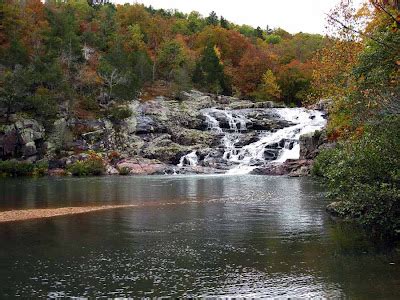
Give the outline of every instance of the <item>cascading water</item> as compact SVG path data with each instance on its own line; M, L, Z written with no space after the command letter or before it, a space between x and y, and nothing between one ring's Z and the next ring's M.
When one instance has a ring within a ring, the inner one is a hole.
M255 142L243 147L236 155L231 155L230 160L238 164L237 166L228 171L228 174L245 174L250 172L256 168L258 163L282 163L289 159L298 159L300 154L300 149L299 140L301 135L313 132L321 129L326 125L326 121L323 117L323 113L316 111L312 111L301 108L283 108L279 109L273 109L281 118L294 124L294 125L272 132L267 132L261 135L259 141Z
M227 173L232 175L249 173L256 168L268 164L282 163L289 159L298 159L300 154L300 149L299 140L301 135L313 132L321 129L326 125L326 121L323 116L323 112L298 108L275 108L257 109L227 110L212 108L201 111L206 120L207 130L215 134L221 135L221 145L223 148L220 159L228 170ZM285 123L276 130L255 130L250 116L255 113L259 113L264 116L261 121L272 119L277 123ZM181 158L178 167L189 166L196 166L202 164L195 150ZM243 143L246 135L251 132L256 135L256 142L251 142Z
M181 168L185 166L189 166L193 167L197 166L198 162L198 160L197 151L193 151L188 154L182 157L181 158L179 164L177 165L180 169Z

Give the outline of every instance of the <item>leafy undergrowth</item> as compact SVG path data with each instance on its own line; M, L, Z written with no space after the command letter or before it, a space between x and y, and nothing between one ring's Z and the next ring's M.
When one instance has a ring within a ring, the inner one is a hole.
M354 219L360 223L383 237L396 238L400 236L400 132L400 116L390 116L365 128L365 132L359 140L348 141L343 143L335 149L323 151L318 157L313 168L313 174L323 179L329 190L329 197L333 200L338 202L335 206L335 212L340 216Z

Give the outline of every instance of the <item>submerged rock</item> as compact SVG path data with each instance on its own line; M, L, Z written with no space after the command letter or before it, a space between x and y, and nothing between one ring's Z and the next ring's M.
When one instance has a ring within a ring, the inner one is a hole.
M125 159L121 161L116 165L116 169L121 170L125 168L129 170L129 174L134 175L151 175L155 174L164 173L164 171L168 169L168 165L164 164L157 160L152 160L141 157L137 157L135 158L131 158Z
M287 160L286 162L277 164L278 163L271 163L254 169L250 174L259 175L272 175L276 176L287 175L291 177L300 177L309 175L313 164L313 160Z

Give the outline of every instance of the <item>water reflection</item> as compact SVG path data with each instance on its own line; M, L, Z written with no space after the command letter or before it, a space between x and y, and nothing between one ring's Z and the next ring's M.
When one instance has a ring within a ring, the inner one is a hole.
M0 224L0 295L31 297L56 296L105 296L109 297L146 296L217 296L276 297L377 298L394 299L400 296L396 288L400 283L399 255L394 252L380 252L362 235L358 236L355 230L346 225L334 225L324 213L326 202L321 196L320 188L308 180L277 177L246 176L242 177L206 176L202 177L128 177L77 179L52 179L0 181L0 206L3 210L12 207L37 207L75 205L91 203L124 203L177 202L181 205L164 205L111 211L10 224Z

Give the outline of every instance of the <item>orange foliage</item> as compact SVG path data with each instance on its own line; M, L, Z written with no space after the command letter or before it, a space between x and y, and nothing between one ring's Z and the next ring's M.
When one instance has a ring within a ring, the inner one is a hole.
M263 74L269 69L273 69L275 63L273 57L268 54L267 52L263 51L250 43L246 49L244 54L240 61L238 68L232 69L230 71L233 78L234 84L240 90L242 94L246 95L250 94L255 91L257 87L261 81Z
M236 67L240 64L240 61L247 48L251 43L251 41L240 33L236 31L226 29L221 27L209 26L203 31L197 35L195 42L195 47L198 49L203 49L210 43L217 46L221 53L221 58L224 64Z
M313 98L316 99L334 95L337 96L342 96L350 90L352 83L350 73L358 58L358 56L362 48L361 44L356 42L336 40L332 40L327 46L318 52L312 60L313 74Z

